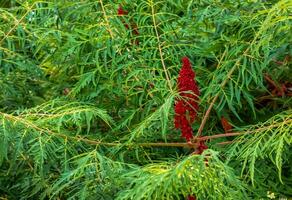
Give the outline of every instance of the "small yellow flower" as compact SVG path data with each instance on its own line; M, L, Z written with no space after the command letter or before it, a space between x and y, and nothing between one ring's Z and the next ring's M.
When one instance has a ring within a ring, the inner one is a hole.
M274 193L270 191L267 191L267 197L271 199L275 199L276 198Z

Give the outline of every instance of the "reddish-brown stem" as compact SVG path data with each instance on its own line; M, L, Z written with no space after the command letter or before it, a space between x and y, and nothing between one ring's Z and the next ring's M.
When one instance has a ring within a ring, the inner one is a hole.
M215 135L209 136L199 137L195 137L194 139L199 141L203 141L206 140L219 138L226 137L236 136L245 134L248 132L234 132L232 133L217 134Z
M0 115L15 122L18 122L22 124L38 131L42 134L46 133L56 137L60 137L64 139L65 140L72 140L76 142L80 141L86 143L90 145L116 146L122 145L130 147L132 146L149 147L182 147L197 148L200 141L204 141L207 140L220 138L224 137L228 137L241 135L248 134L254 134L259 132L262 130L269 129L277 126L277 124L271 125L267 127L262 127L255 130L250 130L243 132L238 132L219 134L214 135L210 136L199 137L195 137L192 143L191 142L187 143L166 143L162 142L152 143L130 143L125 145L120 143L114 143L98 141L85 138L81 137L72 136L54 132L50 130L41 128L29 121L21 118L17 116L15 116L0 112ZM292 119L288 119L284 121L288 122L286 123L291 123Z
M220 90L216 95L212 101L205 114L198 130L197 135L199 138L202 134L202 132L205 125L212 109L216 101L219 97L220 93ZM221 83L220 87L222 88L226 87L225 86L228 82L233 73L236 69L240 63L241 59L237 59L237 60L234 65L228 73L226 79ZM244 51L243 55L246 56L249 50L249 48L248 48ZM223 54L219 63L221 63L225 55L226 51ZM258 36L256 36L253 41L255 41L257 37Z
M197 144L195 143L136 143L135 145L143 147L183 147L196 148L197 146Z
M273 62L279 65L284 65L284 64L289 62L291 60L291 56L290 55L286 55L283 61L279 61L275 59L272 59Z
M202 135L202 132L207 120L214 105L219 96L219 94L217 94L212 101L206 112L202 121L198 130L198 134L197 135L198 137Z
M198 137L202 135L202 132L205 125L212 109L214 105L218 98L219 98L220 93L219 91L213 99L205 114L198 130L197 137L198 135ZM224 88L226 84L227 84L229 79L239 64L240 60L241 59L237 60L232 69L228 72L227 77L222 83L220 87L223 88ZM245 54L247 51L246 49Z
M272 59L274 63L276 63L278 65L283 65L285 63L283 61L279 61L274 59Z
M269 83L274 87L277 89L278 89L278 87L276 83L266 74L264 76L265 80Z
M226 142L221 142L215 144L217 145L221 145L219 146L223 145L221 146L231 144L237 142L235 141L224 141Z

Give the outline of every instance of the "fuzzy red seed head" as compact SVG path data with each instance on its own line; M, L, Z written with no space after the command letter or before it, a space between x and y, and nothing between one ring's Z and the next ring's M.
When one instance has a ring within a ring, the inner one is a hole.
M188 200L195 200L197 199L193 196L189 195L187 199Z
M221 123L223 128L226 133L231 131L233 127L232 126L228 121L227 119L222 116L221 119Z
M182 98L177 99L175 106L175 121L174 119L175 128L180 129L183 137L188 141L190 141L193 135L193 133L191 125L194 121L199 107L198 104L198 97L200 94L199 89L195 80L195 73L191 67L190 60L186 57L182 57L182 67L179 73L178 81L177 81L179 93Z
M126 15L129 13L125 10L122 10L124 9L120 6L119 5L118 11L118 15Z
M182 58L183 68L190 68L191 66L191 64L189 58L185 56L185 57Z

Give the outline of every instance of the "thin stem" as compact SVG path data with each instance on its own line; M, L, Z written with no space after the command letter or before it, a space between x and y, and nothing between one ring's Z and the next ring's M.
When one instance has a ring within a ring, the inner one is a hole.
M138 143L135 145L143 147L185 147L196 148L197 146L197 144L195 143Z
M277 125L279 124L274 124L267 126L252 130L248 130L244 132L237 132L229 133L217 134L209 136L200 137L196 137L192 140L197 141L202 141L211 139L215 139L224 137L228 137L241 135L250 134L255 134L261 131L275 127L279 126ZM292 121L292 119L288 119L287 121L286 119L286 123L291 123Z
M203 129L209 116L212 109L215 103L219 96L219 92L214 98L211 103L206 112L201 123L197 133L197 136L201 136L202 134Z
M223 145L221 146L226 145L232 144L238 141L227 141L223 142L220 142L215 144L220 146Z
M227 133L212 135L211 136L197 137L194 138L194 142L188 143L174 143L176 142L170 143L159 142L155 143L130 143L126 144L105 142L93 140L81 137L76 137L63 134L54 132L50 130L41 128L34 124L30 121L19 117L4 113L0 112L0 115L15 122L18 122L28 127L30 127L40 132L41 133L46 133L56 137L60 137L66 140L72 140L76 142L80 141L86 143L90 145L116 146L125 145L123 146L127 146L154 147L181 147L196 148L198 145L199 141L203 141L207 140L220 138L225 137L237 136L247 134L255 134L263 130L268 129L279 126L276 124L271 125L252 130L248 130L244 132L239 132ZM291 123L292 119L289 119L284 121L286 121L286 123Z
M250 132L233 132L235 133L230 133L218 134L210 136L199 137L195 138L196 140L201 141L212 139L215 139L224 137L228 137L241 135L249 133Z
M1 45L4 40L14 31L23 20L26 16L32 9L34 7L35 3L33 3L28 9L24 15L19 19L21 20L16 20L16 22L14 26L6 33L2 39L1 38L0 45Z
M197 136L201 136L202 134L203 129L206 123L212 109L215 103L219 97L220 93L221 95L220 90L213 99L204 116L197 133ZM228 71L227 78L221 83L220 88L222 88L223 89L228 82L230 78L233 73L237 68L241 60L241 58L239 58L229 72ZM244 51L243 55L246 55L247 51L248 53L249 48L248 48ZM222 57L224 57L225 54L224 53Z
M269 74L264 74L264 76L265 80L271 84L274 88L279 89L278 85L267 75Z
M100 0L100 3L104 17L106 22L108 31L112 39L114 38L113 35L113 34L110 28L110 24L107 16L104 8L103 2L104 1Z
M205 114L198 130L197 135L200 136L202 135L202 132L207 120L214 105L220 94L220 90L216 95L212 101ZM241 55L236 61L234 65L230 71L228 72L227 77L222 83L220 86L220 88L224 88L225 86L228 82L231 76L237 67L239 65L242 58ZM245 56L247 56L247 54L250 49L257 39L263 32L261 29L264 28L264 24L263 24L260 29L260 31L258 31L250 44L245 50L242 55ZM225 50L222 56L218 65L220 65L220 64L225 56L226 50ZM265 22L268 21L269 17L269 14L266 18Z
M153 22L156 36L157 39L159 52L162 66L163 66L163 68L166 78L168 85L170 89L171 92L172 90L172 86L171 84L169 75L164 61L162 50L160 42L160 38L157 28L157 24L155 19L155 15L153 1L151 1L151 5L152 17Z

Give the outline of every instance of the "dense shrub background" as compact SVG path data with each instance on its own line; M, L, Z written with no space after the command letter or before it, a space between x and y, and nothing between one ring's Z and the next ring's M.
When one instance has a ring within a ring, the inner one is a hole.
M269 198L274 195L278 198L292 196L292 156L291 151L292 135L291 84L292 80L291 65L291 18L292 2L287 0L272 1L207 0L117 1L67 0L61 1L5 0L0 3L0 199L182 199L192 194L199 199L252 199ZM207 141L209 148L203 155L193 155L190 148L174 146L185 142L173 125L173 107L175 99L178 95L176 82L183 56L189 56L201 91L199 116L193 127L195 136L208 107L213 107L202 133L206 137L225 132L219 122L223 115L234 127L233 131L241 135L234 137L224 137ZM118 16L117 12L119 6L128 11L128 15ZM281 95L275 94L283 85L287 88ZM278 88L272 88L267 76L275 82ZM139 35L133 32L134 27L138 27ZM233 144L223 145L217 142L231 142ZM208 165L204 164L207 155Z

